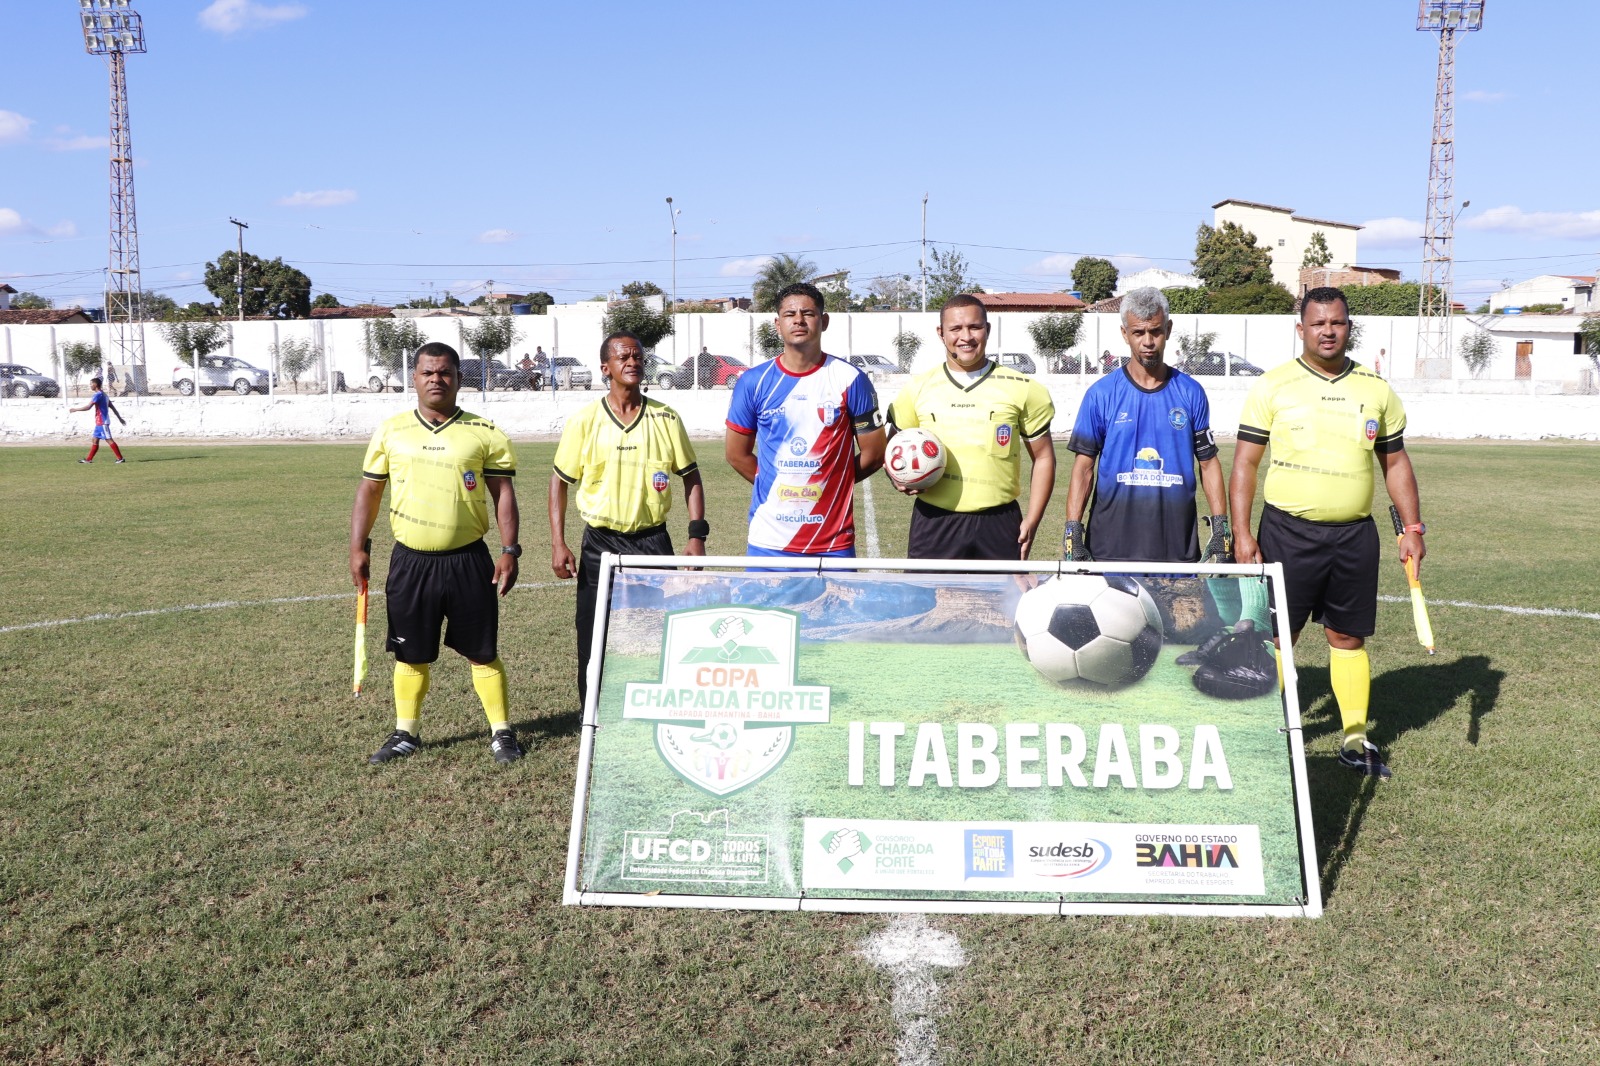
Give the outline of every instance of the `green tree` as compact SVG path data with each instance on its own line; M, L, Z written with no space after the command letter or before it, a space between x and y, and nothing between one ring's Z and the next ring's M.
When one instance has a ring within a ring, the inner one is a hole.
M192 367L196 365L196 361L227 345L231 339L231 329L226 323L203 315L193 315L185 310L156 325L157 331L174 349L181 363Z
M1346 356L1358 351L1364 336L1364 326L1352 317L1346 347Z
M1203 314L1209 310L1209 298L1206 288L1173 287L1160 290L1169 302L1169 314Z
M266 316L284 318L309 318L312 282L307 275L278 258L268 261L246 252L244 258L244 312L246 316ZM238 316L237 281L238 253L230 250L223 253L215 263L207 262L203 279L207 290L221 301L223 314L227 317Z
M10 303L11 308L17 310L44 310L53 308L53 301L30 291L24 291L13 296Z
M370 319L363 322L363 346L369 365L387 375L405 376L408 358L425 342L422 332L413 319Z
M1600 314L1590 314L1583 319L1580 327L1579 336L1583 349L1583 354L1587 355L1595 365L1597 370L1600 370Z
M170 313L166 316L167 320L185 318L193 319L210 318L216 318L220 316L220 309L216 304L211 302L201 303L197 301L192 301L179 310Z
M665 295L664 290L654 283L647 281L631 281L623 286L621 290L622 294L625 298L630 298Z
M156 321L168 318L179 309L177 303L171 297L159 292L148 290L143 290L140 295L140 315L144 321Z
M98 370L104 362L103 354L99 345L78 341L57 344L57 358L64 374L70 376L75 386L81 374Z
M300 377L307 371L322 360L323 350L309 340L289 338L278 341L269 347L276 367L291 379L297 394Z
M1288 314L1293 312L1295 298L1288 290L1274 283L1256 282L1242 285L1210 289L1205 297L1209 313L1224 314Z
M611 305L603 318L602 327L603 334L621 331L631 332L638 337L645 350L652 352L663 339L673 334L674 330L673 316L666 312L656 312L641 298L635 297Z
M980 293L984 290L967 275L969 265L962 254L956 249L941 250L934 246L929 253L932 265L928 275L928 287L927 310L939 312L952 296L964 293Z
M1327 266L1332 260L1331 252L1328 245L1323 231L1317 230L1311 236L1304 254L1301 268L1318 268Z
M921 336L913 332L902 330L893 337L891 344L895 351L898 364L903 372L910 372L916 356L923 343Z
M772 321L762 321L756 326L754 342L755 350L754 354L759 354L764 360L769 360L778 356L783 351L783 343L776 327Z
M869 283L862 310L916 310L920 307L918 285L911 280L909 275L902 274L875 278Z
M1270 251L1257 246L1255 235L1232 222L1224 222L1220 229L1202 223L1197 232L1195 256L1193 260L1194 272L1209 289L1226 288L1255 284L1270 284L1272 280Z
M1460 356L1473 378L1481 378L1489 367L1498 349L1497 339L1485 330L1475 328L1461 338L1458 348Z
M1118 280L1118 270L1108 259L1086 256L1078 259L1071 272L1074 288L1078 290L1086 303L1093 303L1112 296Z
M336 296L330 293L323 293L316 297L311 305L312 309L326 309L339 308L343 306Z
M1387 282L1368 286L1354 286L1344 289L1351 314L1413 317L1417 314L1420 306L1421 287L1418 282Z
M1179 334L1177 338L1179 351L1184 359L1206 354L1211 351L1218 335L1215 331L1199 332L1200 333Z
M752 287L755 312L777 312L776 294L790 284L811 281L818 272L815 264L805 258L780 254L767 262L760 271Z
M514 317L497 310L479 319L477 326L464 326L461 332L463 341L472 353L486 363L508 351L520 337ZM491 376L486 369L483 380L489 381Z
M1083 314L1079 312L1047 314L1034 320L1027 328L1034 343L1036 352L1048 360L1047 365L1051 372L1061 372L1065 353L1076 345L1083 323Z
M535 291L525 295L521 301L530 304L534 314L545 314L548 307L556 301L549 293L542 291Z
M848 271L843 271L844 277L822 289L824 297L824 310L828 312L847 312L852 309L853 299L848 280Z

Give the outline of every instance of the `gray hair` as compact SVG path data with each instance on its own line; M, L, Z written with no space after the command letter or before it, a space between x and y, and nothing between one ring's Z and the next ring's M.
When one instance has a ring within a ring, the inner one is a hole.
M1152 287L1144 287L1125 294L1122 298L1120 306L1120 322L1125 326L1131 317L1146 320L1159 316L1165 319L1170 317L1168 300L1159 289Z

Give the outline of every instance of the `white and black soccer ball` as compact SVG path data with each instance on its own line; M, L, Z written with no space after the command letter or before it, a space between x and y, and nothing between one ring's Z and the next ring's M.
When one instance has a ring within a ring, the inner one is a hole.
M1164 640L1159 608L1148 592L1131 577L1065 574L1050 579L1021 595L1014 615L1016 642L1032 666L1048 679L1059 684L1086 681L1105 686L1128 685L1142 678L1155 662Z

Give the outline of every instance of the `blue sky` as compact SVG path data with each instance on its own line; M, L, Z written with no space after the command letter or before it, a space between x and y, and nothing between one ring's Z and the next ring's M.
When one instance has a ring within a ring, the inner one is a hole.
M1143 5L1068 3L552 4L483 0L427 4L403 0L137 0L150 50L128 60L144 287L201 300L203 264L235 244L230 215L248 222L247 250L294 263L346 303L454 292L549 290L560 301L586 298L636 278L672 285L668 194L678 207L677 292L686 297L744 294L763 255L803 254L824 270L849 269L858 289L876 274L916 273L922 195L927 192L929 241L959 249L991 292L1065 289L1075 255L1109 255L1127 270L1150 264L1186 270L1197 228L1224 197L1278 204L1311 216L1366 224L1360 260L1419 274L1437 38L1415 31L1415 0L1343 0L1339 4L1155 0ZM1600 3L1489 0L1483 32L1463 36L1457 60L1457 203L1470 198L1456 235L1458 293L1468 297L1538 273L1595 273L1600 266L1600 214L1592 44L1600 27ZM73 0L0 0L0 279L66 303L97 305L107 253L107 64L84 53Z

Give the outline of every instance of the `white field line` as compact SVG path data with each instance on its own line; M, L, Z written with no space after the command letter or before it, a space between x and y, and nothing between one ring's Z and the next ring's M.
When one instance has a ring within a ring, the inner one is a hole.
M1539 608L1502 605L1486 605L1464 601L1428 599L1429 607L1444 606L1528 616L1541 616L1575 618L1600 621L1600 613L1579 611L1571 609ZM1384 595L1379 595L1380 602L1409 604L1411 598Z
M952 934L931 928L920 912L893 915L884 929L864 940L859 953L871 963L888 971L892 985L891 1013L900 1031L896 1042L897 1060L900 1066L936 1066L940 1062L937 1038L937 1017L942 1011L939 1004L940 990L933 968L951 969L965 965L966 957L958 939Z
M867 531L867 554L869 558L880 558L880 548L873 491L872 478L863 481L863 494L864 514Z
M102 613L72 618L31 622L0 627L0 634L65 626L100 621L109 621L194 612L349 599L353 601L355 594L353 589L342 593L283 597L252 601L233 600L175 606L134 611ZM516 585L516 590L558 587L562 582L543 582ZM380 598L385 594L380 590L369 590L369 598Z

